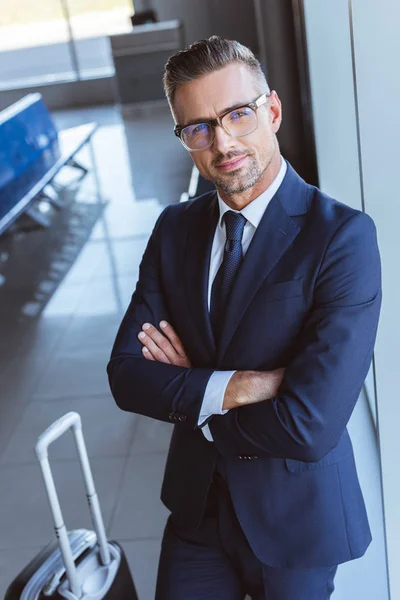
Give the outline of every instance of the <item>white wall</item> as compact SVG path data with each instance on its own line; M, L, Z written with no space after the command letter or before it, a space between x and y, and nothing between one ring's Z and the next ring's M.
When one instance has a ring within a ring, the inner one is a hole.
M391 599L396 600L400 597L400 476L398 465L400 453L400 406L398 344L400 337L400 266L400 196L399 192L400 126L400 71L399 67L400 51L400 4L395 0L352 0L357 85L359 102L360 141L366 211L374 218L378 231L383 270L383 303L378 337L375 351L376 365L378 418L382 463L383 484Z
M397 308L399 304L398 263L400 256L400 236L394 231L400 218L400 205L396 200L398 161L399 156L396 134L400 137L399 109L400 79L397 61L400 56L399 28L400 6L393 0L331 0L305 0L304 4L318 170L321 189L341 201L372 216L377 226L384 274L384 301L375 353L378 392L377 405L383 464L384 498L386 514L386 529L389 533L389 558L393 565L390 579L392 600L400 598L400 571L394 567L396 558L400 553L400 507L398 491L400 479L392 458L400 451L400 438L395 416L400 412L400 404L393 392L397 387L395 339L400 336L400 321L397 317ZM382 508L375 498L371 510L374 523L373 544L362 559L346 565L347 572L352 573L353 595L364 600L388 600L386 554ZM379 452L377 448L377 461L369 472L369 481L376 491L380 487ZM372 412L375 407L374 381L372 369L367 379ZM369 434L371 448L377 447L373 427ZM357 462L368 468L362 455ZM380 520L374 512L380 511Z

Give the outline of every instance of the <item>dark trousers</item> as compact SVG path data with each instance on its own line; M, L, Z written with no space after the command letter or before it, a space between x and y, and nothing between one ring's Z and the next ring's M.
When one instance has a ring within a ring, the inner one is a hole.
M285 569L269 567L261 563L253 553L243 533L235 513L227 484L221 476L216 473L208 498L205 514L199 529L183 530L177 527L172 516L168 519L163 538L157 581L156 600L244 600L247 593L254 600L329 600L334 589L334 577L338 566L312 569Z

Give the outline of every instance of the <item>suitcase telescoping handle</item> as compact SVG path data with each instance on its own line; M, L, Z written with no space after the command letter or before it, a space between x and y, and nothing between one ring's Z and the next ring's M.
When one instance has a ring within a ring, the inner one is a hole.
M72 428L81 465L89 508L100 551L102 565L109 565L111 558L98 498L96 493L93 479L82 431L82 425L80 415L75 412L69 412L49 426L45 432L39 437L35 446L35 452L40 464L44 481L48 496L51 510L53 515L55 530L64 562L71 591L78 599L82 596L81 587L77 574L69 542L68 535L64 522L48 458L48 446L59 438L67 431Z

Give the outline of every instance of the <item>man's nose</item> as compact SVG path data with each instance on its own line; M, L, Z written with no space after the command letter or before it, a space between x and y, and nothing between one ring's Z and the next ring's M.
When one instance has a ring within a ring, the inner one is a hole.
M226 154L230 150L235 147L235 138L228 133L220 126L216 126L214 132L214 139L212 147L216 153Z

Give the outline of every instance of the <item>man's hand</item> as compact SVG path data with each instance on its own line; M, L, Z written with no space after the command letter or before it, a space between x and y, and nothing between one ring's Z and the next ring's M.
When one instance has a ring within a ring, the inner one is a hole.
M170 324L165 321L161 321L160 326L162 333L155 327L149 323L143 323L142 330L138 335L139 340L143 345L142 352L144 357L148 360L156 361L183 367L190 368L191 364L189 359L178 336Z

